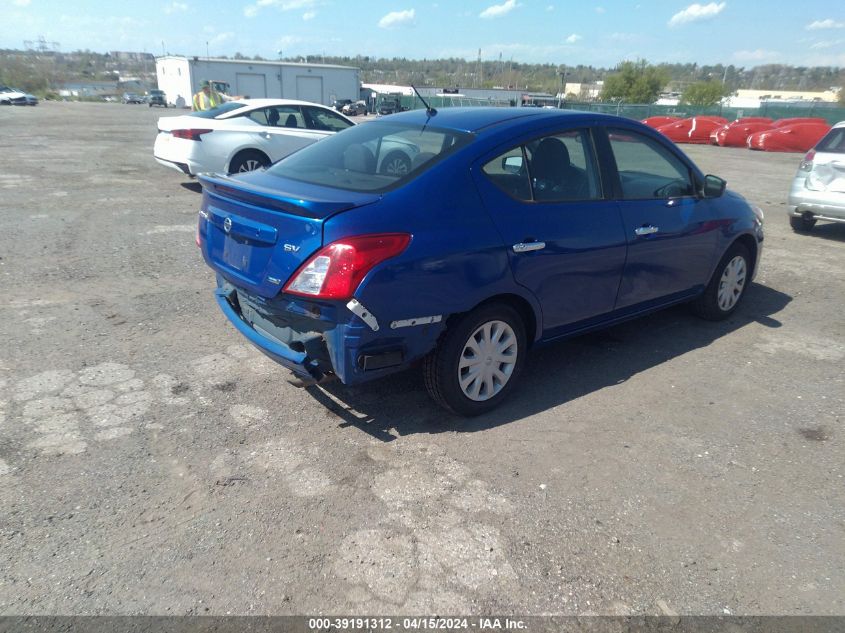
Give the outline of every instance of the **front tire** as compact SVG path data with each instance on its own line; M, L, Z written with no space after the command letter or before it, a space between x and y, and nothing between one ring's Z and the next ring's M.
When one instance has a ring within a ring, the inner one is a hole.
M695 314L705 319L715 321L726 319L736 311L750 282L751 260L748 249L740 243L734 243L721 259L710 281L702 294L690 304Z
M250 172L267 166L271 163L265 154L254 150L248 150L239 153L233 159L230 165L229 172L230 174Z
M789 218L791 228L796 232L803 233L811 231L816 224L816 220L814 219L803 216L796 217L791 215Z
M512 390L524 365L527 347L524 323L516 310L505 304L491 304L482 306L463 316L459 321L448 328L435 350L424 359L423 370L426 387L430 395L439 405L456 414L469 417L480 415L498 406Z

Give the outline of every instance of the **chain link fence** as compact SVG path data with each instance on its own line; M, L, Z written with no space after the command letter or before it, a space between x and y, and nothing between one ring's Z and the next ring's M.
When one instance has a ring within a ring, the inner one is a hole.
M751 116L768 117L775 120L783 118L804 117L821 118L832 124L845 120L845 107L832 107L826 104L820 105L816 103L804 104L773 104L764 102L759 108L732 108L720 106L702 107L687 105L668 106L649 104L578 102L569 101L561 104L562 109L596 112L616 115L638 120L658 115L675 116L682 118L706 115L720 116L730 120ZM458 95L425 97L433 108L454 107L509 107L517 104L504 100L495 100L471 98ZM402 107L409 109L417 109L425 107L417 96L406 96L401 98Z

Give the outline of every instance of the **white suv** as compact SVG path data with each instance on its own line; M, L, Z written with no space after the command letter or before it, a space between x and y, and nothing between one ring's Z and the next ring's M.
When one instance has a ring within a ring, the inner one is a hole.
M845 121L838 123L805 155L793 180L788 202L788 212L791 226L795 231L804 232L811 230L818 220L845 223Z

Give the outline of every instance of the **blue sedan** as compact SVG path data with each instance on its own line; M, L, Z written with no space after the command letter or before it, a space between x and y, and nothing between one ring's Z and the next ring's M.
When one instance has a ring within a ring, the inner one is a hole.
M531 347L598 329L685 301L704 319L724 319L736 310L758 267L763 246L762 213L712 175L704 175L673 143L644 125L620 117L536 109L456 108L405 112L351 128L304 149L265 170L229 177L204 174L197 240L206 261L217 273L216 302L233 325L264 353L292 371L302 385L337 379L348 385L375 379L421 362L427 389L437 403L462 416L478 415L498 405L514 389ZM416 147L413 162L401 174L377 168L397 141Z

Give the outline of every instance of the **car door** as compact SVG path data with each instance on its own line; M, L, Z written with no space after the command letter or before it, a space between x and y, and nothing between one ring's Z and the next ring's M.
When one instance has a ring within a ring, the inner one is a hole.
M257 143L259 148L267 154L271 162L275 162L296 151L322 138L321 134L309 129L300 107L295 105L276 105L249 112L249 118L258 123L262 127L257 132Z
M719 223L714 220L712 201L699 197L693 169L665 142L629 129L607 128L607 135L598 142L607 144L607 154L613 162L614 184L628 244L628 255L616 305L618 310L644 303L681 298L686 294L694 294L707 282L717 242Z
M612 311L618 290L625 259L626 243L618 205L606 196L600 177L592 135L588 127L561 131L529 139L517 146L485 156L473 171L483 201L506 244L514 277L537 297L542 307L545 338L551 338L577 328L586 320Z

